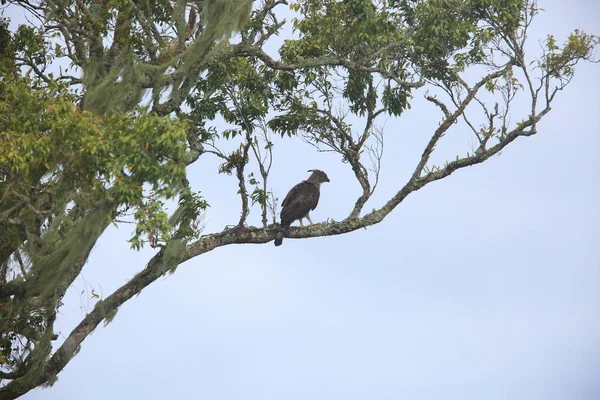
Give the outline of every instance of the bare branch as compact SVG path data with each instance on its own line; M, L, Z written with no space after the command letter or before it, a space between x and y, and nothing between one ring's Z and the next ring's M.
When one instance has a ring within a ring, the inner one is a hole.
M268 190L268 178L272 164L273 159L272 144L268 133L268 129L263 120L257 125L260 129L262 138L266 144L265 147L267 151L263 157L257 136L251 143L251 147L257 161L262 180L262 191L264 195L264 199L260 202L261 210L261 215L263 226L268 226L268 221L267 212L269 207Z
M374 193L377 186L379 182L380 173L381 169L381 162L383 157L384 147L384 141L383 130L375 129L374 130L372 135L375 139L375 145L371 146L366 146L371 162L371 166L370 170L374 176L374 182L371 189L370 196Z
M442 111L447 119L452 117L446 105L434 96L426 95L425 98L439 107Z
M480 80L473 88L469 88L465 99L461 101L459 106L456 111L445 118L432 137L427 145L415 170L412 176L412 180L416 180L421 174L439 140L446 132L464 112L467 107L475 97L479 89L488 82L503 75L512 68L513 64L509 63L501 70L489 74Z

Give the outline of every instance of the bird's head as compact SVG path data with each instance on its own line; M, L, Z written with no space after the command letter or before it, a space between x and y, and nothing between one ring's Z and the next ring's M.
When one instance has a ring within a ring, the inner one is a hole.
M308 172L313 172L307 180L314 183L319 185L322 183L327 182L331 182L326 174L326 173L320 170L315 169L313 170L308 170Z

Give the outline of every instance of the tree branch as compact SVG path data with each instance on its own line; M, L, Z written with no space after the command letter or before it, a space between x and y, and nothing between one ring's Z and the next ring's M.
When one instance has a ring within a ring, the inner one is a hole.
M439 140L446 132L464 112L466 108L475 97L479 89L489 81L497 78L503 75L512 68L513 64L509 63L502 69L489 74L483 78L472 88L468 88L468 93L465 99L461 101L455 112L451 114L447 114L447 110L442 109L442 110L446 116L445 118L432 137L424 150L419 163L418 164L413 173L412 180L416 180L420 176Z
M392 72L379 68L369 67L353 61L344 58L328 56L322 56L314 58L300 60L294 63L285 63L274 59L260 48L246 43L242 43L234 46L233 51L235 55L242 56L255 57L261 60L269 67L275 70L291 71L300 69L327 66L342 66L346 68L371 73L376 73L385 78L392 80L401 87L408 88L417 88L421 87L426 83L423 81L408 81L401 79Z
M242 155L242 159L236 164L236 174L238 181L239 188L239 192L241 199L242 206L242 210L238 226L242 226L244 225L249 213L249 209L248 194L245 182L244 170L246 165L248 161L248 154L251 143L251 139L247 137L247 142L243 145L241 151Z

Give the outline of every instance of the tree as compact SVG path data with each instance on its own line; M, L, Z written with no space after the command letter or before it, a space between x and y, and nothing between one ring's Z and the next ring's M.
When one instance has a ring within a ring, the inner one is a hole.
M9 381L0 391L0 398L15 398L37 386L51 384L89 334L103 321L110 322L120 305L183 262L228 244L267 243L275 238L276 197L269 191L268 180L274 150L271 135L298 136L317 150L335 152L352 170L362 191L347 219L289 231L290 238L302 238L343 234L381 222L409 194L464 167L482 163L520 137L537 134L537 123L548 113L555 98L571 81L577 61L592 59L598 37L577 31L561 45L550 35L539 58L526 56L526 32L538 11L534 2L506 0L458 1L397 1L378 4L360 0L343 2L314 0L289 5L295 16L290 21L299 38L286 40L276 55L266 50L275 36L289 26L280 16L285 10L284 1L265 1L250 14L249 4L231 1L197 2L8 2L27 11L39 22L22 25L12 33L3 22L0 41L8 51L2 60L0 181L2 210L0 225L2 378ZM55 316L66 291L85 266L90 250L108 225L135 222L132 248L147 245L157 250L143 271L109 296L101 300L60 345L53 350ZM440 120L411 175L390 200L367 214L363 210L378 184L384 139L381 117L401 118L410 110L412 98L423 95L438 111ZM216 233L201 233L201 220L208 204L186 179L185 168L205 156L222 159L221 172L236 176L242 212L234 225ZM443 146L443 137L453 130L470 130L477 145L434 164L431 160ZM259 208L261 227L247 226L251 208ZM178 209L168 216L165 203L177 197ZM231 128L217 131L217 120L223 120ZM514 108L526 101L525 112ZM56 69L66 59L69 67ZM240 34L227 41L234 30Z

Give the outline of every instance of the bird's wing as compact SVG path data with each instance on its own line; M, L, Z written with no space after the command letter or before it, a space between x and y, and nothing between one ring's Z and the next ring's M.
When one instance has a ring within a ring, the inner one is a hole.
M292 188L282 202L281 221L281 225L288 225L297 219L304 218L310 210L314 210L318 203L320 195L320 191L317 185L307 181L303 181Z

